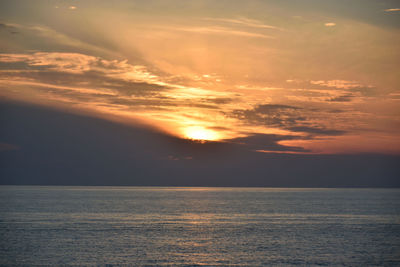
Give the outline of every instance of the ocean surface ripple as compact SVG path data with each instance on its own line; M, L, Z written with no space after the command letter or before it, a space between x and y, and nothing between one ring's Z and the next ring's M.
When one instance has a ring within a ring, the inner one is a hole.
M0 186L0 265L112 265L159 266L168 265L191 266L264 266L269 265L292 266L400 266L400 189L296 189L274 188L197 188L175 187L124 187Z

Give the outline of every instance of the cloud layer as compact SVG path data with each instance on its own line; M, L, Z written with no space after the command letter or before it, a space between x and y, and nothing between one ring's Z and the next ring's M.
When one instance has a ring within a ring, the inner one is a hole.
M388 7L382 13L382 7L368 0L363 6L364 16L349 7L350 14L335 13L336 8L346 3L331 1L315 5L305 0L302 16L285 3L235 2L222 12L218 8L219 4L206 2L201 5L183 3L180 10L165 10L165 4L156 0L150 8L149 4L118 1L113 6L101 0L95 8L87 2L66 3L53 6L45 1L37 1L36 5L25 3L35 11L29 15L23 14L11 0L5 2L0 25L0 93L2 97L70 109L129 123L145 123L175 136L186 138L187 129L202 129L213 132L218 139L231 142L258 140L251 150L302 153L344 153L371 152L394 153L400 152L400 144L397 137L400 129L399 114L400 53L396 44L400 41L397 26L391 22L398 8ZM357 136L360 144L352 146ZM173 7L177 2L170 0ZM377 145L370 145L372 139Z

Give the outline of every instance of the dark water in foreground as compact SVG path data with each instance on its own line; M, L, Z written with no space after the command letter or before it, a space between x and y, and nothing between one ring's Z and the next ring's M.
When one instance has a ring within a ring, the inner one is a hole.
M134 265L231 265L254 266L277 265L299 265L400 266L400 189L288 189L200 188L112 187L51 187L1 186L0 193L0 264L57 265L129 264Z

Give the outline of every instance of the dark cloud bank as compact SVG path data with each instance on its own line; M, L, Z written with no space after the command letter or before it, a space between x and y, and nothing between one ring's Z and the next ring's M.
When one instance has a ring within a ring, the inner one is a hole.
M0 184L68 185L149 185L172 186L244 186L289 187L400 187L400 156L370 154L354 155L271 154L254 152L253 149L302 152L301 148L286 147L276 143L281 140L285 140L290 137L271 135L259 135L235 140L231 143L213 143L201 144L179 139L148 129L126 126L99 119L71 114L46 108L5 101L0 101L0 141L6 149L0 149Z

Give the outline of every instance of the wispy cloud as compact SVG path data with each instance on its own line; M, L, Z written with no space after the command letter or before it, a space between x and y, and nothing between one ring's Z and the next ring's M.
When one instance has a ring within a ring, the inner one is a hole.
M190 27L176 26L178 27L160 27L162 28L176 31L191 32L191 33L208 34L229 35L241 37L260 38L270 39L274 39L275 37L265 34L261 33L257 33L249 31L243 31L230 28L226 27L216 26L204 26L198 27L194 26Z
M392 93L391 93L387 96L390 98L394 100L400 100L400 92L394 92Z
M342 89L348 89L364 87L373 87L369 85L366 86L356 81L338 80L327 80L329 81L322 80L314 81L316 80L311 80L310 83L315 85L319 85L327 87Z
M329 129L320 126L318 127L313 125L313 120L309 117L310 113L307 109L293 106L278 104L266 104L262 105L258 105L252 109L240 110L234 110L231 114L246 123L265 125L271 127L281 128L294 133L303 133L312 136L325 136L323 135L332 136L341 135L345 133L345 131L336 129Z
M234 19L226 18L204 18L204 20L216 22L220 22L232 24L240 25L248 27L263 29L267 29L282 30L282 28L270 25L264 24L261 22L257 20L245 18L241 17L241 18Z
M400 8L392 8L390 9L386 9L383 11L388 12L399 12L400 10Z
M332 27L336 26L336 23L330 22L323 24L327 27Z
M106 55L110 57L116 57L116 51L109 50L96 43L84 41L82 38L78 38L56 30L51 27L39 24L29 24L29 25L14 23L6 23L0 24L0 29L7 29L12 33L18 33L22 36L18 39L9 39L13 48L24 47L28 51L47 51L50 47L52 51L71 51L75 50L84 53L83 51L91 51L91 53L101 55Z
M253 134L246 137L234 138L231 142L243 145L257 152L272 153L289 153L287 154L296 153L302 153L300 154L309 153L312 151L302 148L303 147L289 146L281 145L280 142L299 138L294 136L288 135L264 134Z
M162 85L166 85L158 77L147 70L145 66L139 65L132 65L127 62L127 60L106 60L96 57L78 53L64 53L54 52L50 53L44 52L39 52L31 54L0 54L0 62L10 63L23 62L32 67L43 67L47 70L66 73L79 74L86 72L100 72L109 77L116 77L137 82L145 82Z
M328 99L327 101L332 102L348 102L352 101L352 100L355 96L352 94L346 94L342 95Z
M16 27L12 25L3 23L0 23L0 31L3 30L8 31L10 33L14 34L19 33Z

